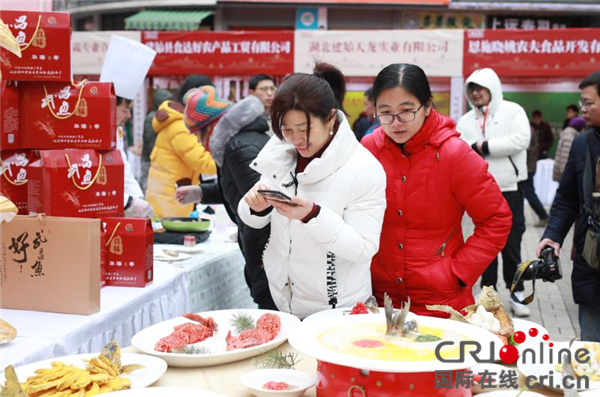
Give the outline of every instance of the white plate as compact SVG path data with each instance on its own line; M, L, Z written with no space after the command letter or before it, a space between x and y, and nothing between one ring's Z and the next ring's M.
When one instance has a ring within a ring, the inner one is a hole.
M256 397L301 397L307 390L315 385L317 380L316 376L299 371L288 369L260 369L243 374L240 378L241 383L251 391ZM280 391L263 389L263 385L269 381L281 382L285 382L292 388L289 390L284 390Z
M580 397L598 397L598 391L596 390L591 390L593 391L588 391L580 392Z
M122 365L139 364L146 366L144 368L137 370L130 374L123 374L122 377L130 379L132 383L131 388L144 388L151 385L164 375L167 369L167 363L163 360L159 358L140 354L122 353L121 358ZM82 360L99 356L97 352L92 354L87 354L59 357L25 365L15 369L18 378L20 382L24 382L29 376L35 376L35 370L45 368L51 368L51 363L56 361L75 366L85 370L87 363ZM0 379L5 379L3 374Z
M132 389L104 394L107 396L122 397L225 397L224 395L215 393L214 392L191 388L173 387L157 387L155 388L146 388L142 390L138 389Z
M454 370L472 367L476 363L470 354L465 354L465 361L457 363L443 363L437 360L417 361L389 361L361 358L330 350L319 342L320 334L334 327L346 326L351 329L354 325L367 324L385 324L384 315L371 315L335 316L314 321L304 322L290 335L289 342L294 348L318 360L340 365L381 372L403 373L408 372L431 372L437 370ZM489 349L491 343L499 344L500 340L497 336L481 328L465 323L450 320L424 316L418 316L410 313L408 319L416 319L418 324L448 330L480 343L481 347L480 358L489 358L491 354ZM428 342L432 344L436 344L439 342Z
M201 253L203 250L199 243L197 245L193 247L189 247L181 245L175 244L158 244L154 246L155 250L160 250L159 252L166 249L167 250L189 254Z
M253 357L275 348L286 341L291 331L300 324L300 320L295 316L285 313L267 310L251 309L235 309L198 313L203 318L212 317L218 325L218 332L212 337L202 342L194 344L194 346L209 348L213 353L196 355L159 352L154 350L155 344L162 338L172 333L174 326L192 321L184 317L179 317L154 325L139 332L132 339L132 345L142 352L162 358L171 366L178 367L196 367L216 365L233 362ZM249 314L256 320L265 313L272 313L278 315L281 320L281 328L278 335L272 340L265 344L241 350L226 351L226 337L231 328L229 324L232 317L239 312Z
M531 354L526 355L527 364L525 363L523 355L520 356L517 365L520 372L526 376L534 376L538 378L541 376L547 376L552 375L552 383L548 377L543 380L543 386L558 390L562 390L562 375L556 367L560 353L564 349L569 350L569 342L554 342L554 346L550 348L547 343L543 343L543 361L541 358L539 343L535 348L531 348L535 354L536 362L533 363ZM589 389L600 390L600 382L589 382ZM578 345L574 344L573 349ZM580 390L588 390L586 389L577 389Z
M169 255L164 254L161 250L154 252L154 260L164 261L168 262L181 261L191 258L191 255L189 254L178 252L178 256L176 257Z

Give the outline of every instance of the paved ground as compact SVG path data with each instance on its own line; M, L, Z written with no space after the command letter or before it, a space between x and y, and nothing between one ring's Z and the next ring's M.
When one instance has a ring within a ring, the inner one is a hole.
M530 304L531 316L526 319L542 325L547 329L551 338L556 341L569 340L575 336L579 337L578 307L573 301L570 279L572 270L572 264L570 257L573 229L565 240L565 244L561 251L561 262L563 273L563 278L554 283L545 283L540 280L536 280L536 292L534 301ZM522 261L535 259L535 251L544 229L533 227L539 219L526 203L525 207L526 225L527 229L523 237L522 247ZM501 287L499 282L500 294L505 307L509 309L509 291ZM472 224L468 221L464 221L465 234L472 234ZM531 290L531 281L525 282L527 296ZM473 293L478 294L480 290L477 284ZM501 280L501 268L499 268L499 280Z

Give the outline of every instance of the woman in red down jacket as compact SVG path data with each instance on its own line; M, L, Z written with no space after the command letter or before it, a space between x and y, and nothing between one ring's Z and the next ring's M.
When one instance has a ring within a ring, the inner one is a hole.
M491 174L487 172L488 164L460 138L453 121L433 110L431 90L425 73L418 66L409 64L392 64L382 70L377 76L373 87L377 119L382 125L362 140L362 144L382 163L387 175L387 205L378 253L373 257L371 269L374 295L382 305L384 293L389 294L397 308L410 297L412 312L422 315L448 317L445 313L426 310L426 304L449 305L458 311L474 302L472 286L504 246L511 226L511 212ZM474 234L465 243L460 223L466 210L476 226Z

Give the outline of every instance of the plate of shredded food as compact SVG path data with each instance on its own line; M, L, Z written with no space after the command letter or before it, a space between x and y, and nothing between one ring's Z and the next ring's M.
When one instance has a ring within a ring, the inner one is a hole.
M63 395L67 396L69 391L76 395L92 395L108 393L133 388L144 388L156 382L167 371L167 362L157 357L138 354L121 353L119 344L113 340L105 346L100 353L75 355L55 358L24 365L13 370L25 395L37 397ZM5 375L9 376L9 371L7 367Z
M190 313L149 327L136 334L132 339L132 345L142 352L164 359L170 366L181 367L195 367L217 365L246 359L266 352L284 343L292 330L300 324L300 320L295 316L282 312L254 309L234 309L197 313Z

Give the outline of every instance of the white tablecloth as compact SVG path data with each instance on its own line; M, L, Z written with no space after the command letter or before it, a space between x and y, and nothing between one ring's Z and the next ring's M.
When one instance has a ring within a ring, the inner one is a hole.
M554 163L554 159L544 159L537 162L536 172L534 176L534 186L536 193L542 204L547 205L552 205L558 186L557 182L553 181L552 176Z
M256 308L244 278L244 261L237 243L231 240L230 235L235 234L236 228L229 228L221 233L214 232L208 240L200 245L201 251L185 261L169 263L155 261L155 276L153 284L145 288L106 287L101 291L101 312L88 316L5 309L0 309L0 317L14 326L18 332L18 338L11 342L0 346L0 370L9 365L18 366L37 361L67 355L97 352L109 341L116 340L124 347L131 345L131 338L138 332L156 323L167 320L185 313L234 308Z
M209 239L199 245L202 251L192 255L191 259L179 262L174 262L170 265L185 271L187 280L192 313L234 308L258 308L252 299L244 277L244 268L245 262L240 250L238 243L232 240L230 236L235 235L237 228L229 227L219 232L214 231ZM162 246L156 245L157 249Z
M101 290L101 312L88 316L5 309L1 310L1 317L15 327L19 333L17 339L0 347L0 368L4 368L8 365L18 366L44 359L82 353L97 352L110 340L116 340L124 346L130 345L131 339L137 332L153 324L172 318L189 311L189 302L185 273L161 264L155 264L155 278L153 284L145 288L106 287Z

